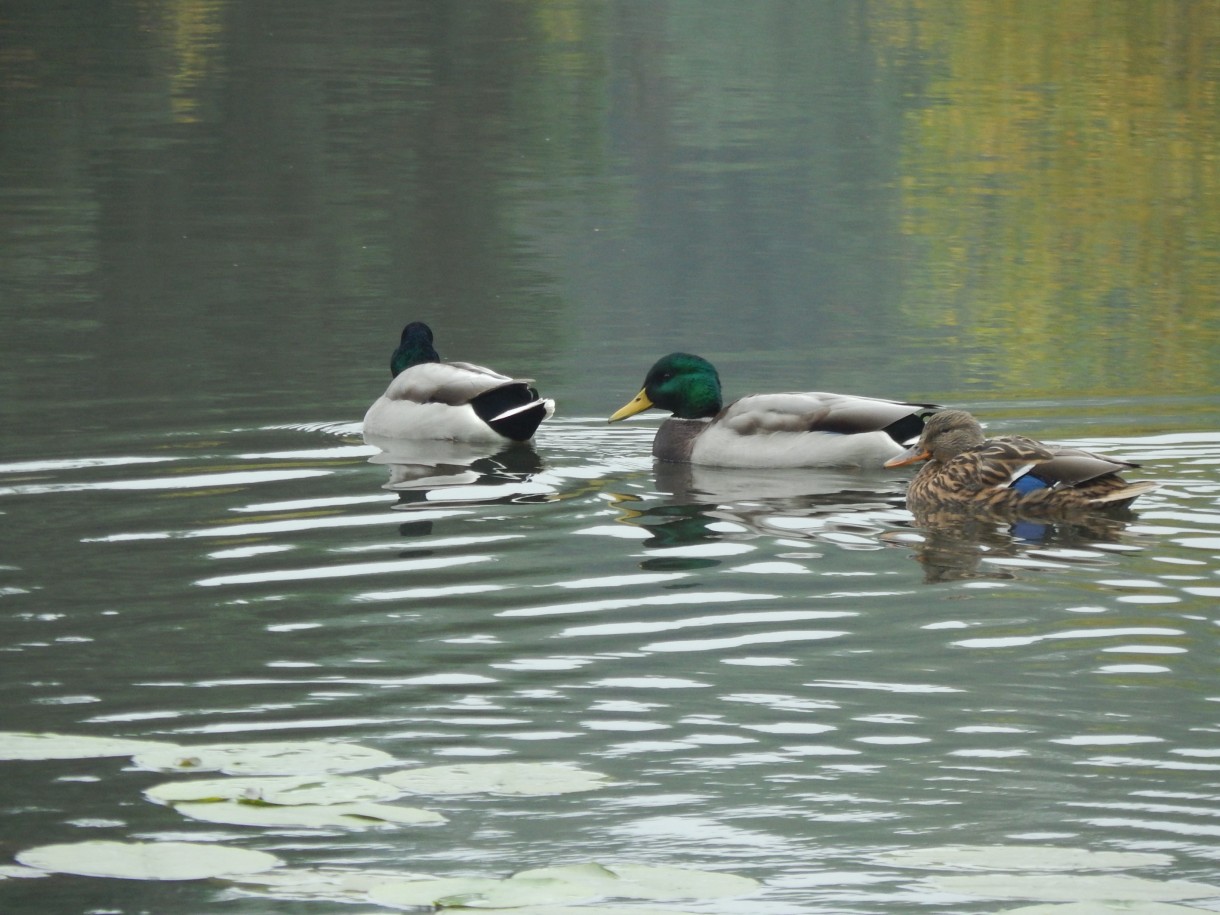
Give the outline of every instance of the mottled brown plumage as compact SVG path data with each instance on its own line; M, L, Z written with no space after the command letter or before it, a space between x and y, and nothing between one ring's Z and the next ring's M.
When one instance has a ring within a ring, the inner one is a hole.
M907 504L912 511L926 512L941 508L970 506L1008 515L1048 517L1101 509L1126 507L1137 497L1158 487L1150 481L1127 483L1118 472L1135 468L1137 464L1105 458L1083 450L1044 443L1021 436L1006 436L986 439L978 422L966 411L948 410L930 417L917 445L886 463L889 468L924 460L928 461L908 487Z

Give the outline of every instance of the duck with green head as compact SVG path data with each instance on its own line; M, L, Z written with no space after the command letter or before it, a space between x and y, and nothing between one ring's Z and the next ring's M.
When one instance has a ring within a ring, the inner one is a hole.
M417 364L441 362L440 357L434 347L434 333L425 322L411 322L404 327L399 344L392 354L390 364L392 378L408 368Z
M917 444L886 462L887 468L927 461L908 486L907 507L918 514L954 507L971 507L1002 514L1035 517L1051 517L1089 510L1128 507L1138 496L1158 488L1158 484L1148 481L1128 483L1118 472L1137 468L1139 464L1106 458L1081 449L1044 443L1022 436L985 437L981 424L968 411L946 410L930 418Z
M650 368L639 395L608 418L613 423L655 406L673 414L662 423L654 440L652 452L658 460L726 467L784 468L843 467L879 468L921 434L926 416L939 408L935 404L911 403L862 396L820 392L796 392L749 395L723 406L719 375L710 361L695 355L678 352L663 357Z
M554 401L539 396L530 379L516 379L475 364L442 361L433 344L433 331L424 322L411 322L403 330L400 341L390 360L393 379L383 395L376 400L365 415L363 429L365 440L437 440L480 443L530 440L542 421L554 413Z

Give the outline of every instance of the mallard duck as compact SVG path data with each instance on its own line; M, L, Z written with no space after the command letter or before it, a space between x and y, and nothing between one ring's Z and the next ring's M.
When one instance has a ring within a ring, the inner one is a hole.
M404 327L399 345L390 359L393 379L383 395L372 404L364 418L363 429L365 440L421 439L472 442L526 441L531 438L542 421L554 413L554 400L541 398L529 379L514 379L482 366L460 362L442 362L433 345L433 332L424 322L412 322Z
M1140 495L1155 489L1159 485L1150 481L1127 483L1118 472L1136 468L1138 464L1106 458L1080 449L1047 444L1018 435L986 439L979 423L969 412L949 409L930 417L917 444L885 463L888 468L928 461L908 486L907 505L914 512L926 512L941 508L970 505L1010 514L1047 515L1070 513L1088 509L1126 507Z
M668 410L674 415L662 423L653 442L653 457L665 461L738 468L880 467L886 459L902 452L904 445L916 439L923 429L923 416L939 408L931 404L909 403L860 396L818 392L751 394L723 407L719 374L708 360L686 353L671 353L652 365L639 394L610 417L609 422L618 421L652 407Z

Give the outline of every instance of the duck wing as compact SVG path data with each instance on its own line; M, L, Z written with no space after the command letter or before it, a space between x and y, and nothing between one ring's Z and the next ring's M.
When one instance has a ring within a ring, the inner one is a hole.
M1047 460L1040 463L1035 471L1037 476L1052 485L1060 485L1076 487L1099 478L1140 467L1138 463L1116 460L1100 456L1081 449L1062 446L1050 446L1053 455Z
M738 435L820 432L848 435L885 431L899 443L918 436L923 426L922 415L939 407L932 404L912 403L860 396L823 392L788 392L749 395L731 403L714 420Z
M1092 504L1128 503L1141 495L1159 488L1159 484L1151 481L1128 482L1119 476L1120 472L1138 468L1138 463L1103 457L1081 449L1061 446L1051 446L1055 456L1040 465L1031 473L1054 487L1068 487L1085 496Z
M482 366L466 363L450 362L418 363L405 370L395 377L388 388L385 396L390 399L420 403L440 403L452 406L466 405L483 393L503 386L521 382Z
M945 466L945 472L950 478L959 479L965 489L984 490L1009 488L1031 471L1052 460L1054 456L1052 449L1040 442L1021 436L1006 436L986 440L950 460ZM1044 486L1053 485L1052 481L1046 480Z
M1071 493L1083 501L1098 503L1127 501L1159 487L1153 482L1128 483L1118 473L1140 467L1137 463L1107 458L1079 448L1046 444L1019 435L988 440L962 457L975 457L976 480L985 488L1012 490L1033 496Z

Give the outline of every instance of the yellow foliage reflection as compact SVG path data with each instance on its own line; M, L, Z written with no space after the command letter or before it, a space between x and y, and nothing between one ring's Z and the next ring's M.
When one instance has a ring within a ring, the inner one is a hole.
M146 14L155 32L162 36L172 58L169 68L170 103L174 122L191 123L198 120L198 92L200 84L217 67L223 28L223 15L227 0L165 0L146 5Z
M895 5L882 30L881 56L888 60L918 56L924 81L909 103L901 162L904 232L916 248L917 275L907 300L916 323L951 335L968 352L986 352L988 382L1016 394L1201 393L1215 390L1220 379L1220 117L1220 59L1208 52L1220 43L1220 1L1166 0L1113 4L1103 0L963 0L956 2L917 1Z

